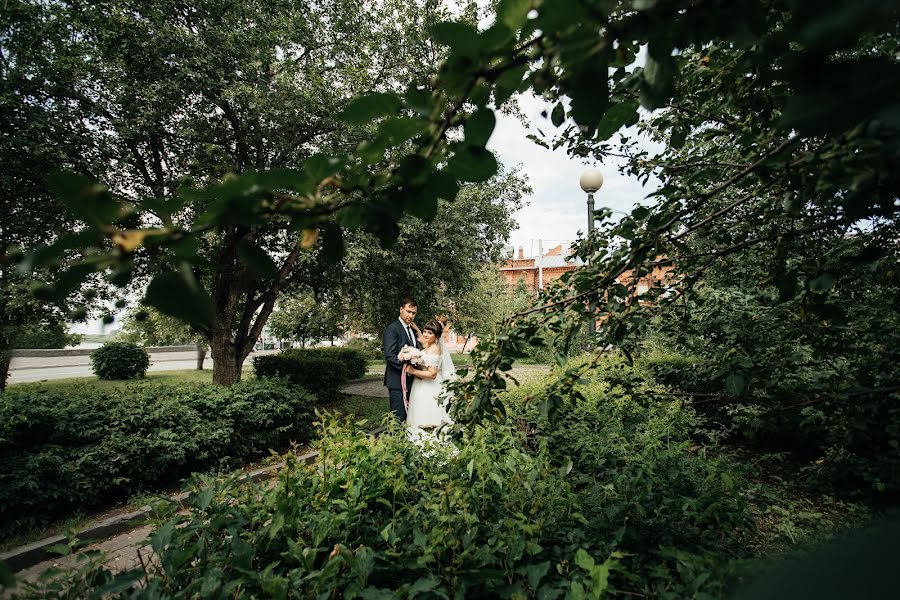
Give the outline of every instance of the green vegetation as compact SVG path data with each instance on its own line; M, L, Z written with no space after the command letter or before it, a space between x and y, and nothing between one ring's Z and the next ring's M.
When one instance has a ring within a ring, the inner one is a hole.
M232 467L267 454L270 449L282 450L292 443L309 441L315 396L280 379L252 380L228 389L206 383L135 383L101 389L89 386L15 386L6 392L0 408L0 456L5 467L0 483L0 515L5 525L2 535L77 511L108 505L135 493L173 484L194 472Z
M295 349L284 350L276 354L255 356L253 361L255 375L259 378L276 377L285 379L314 393L323 401L330 401L337 398L343 385L348 381L362 377L366 372L368 362L363 351L350 348L327 347L325 348Z
M323 452L321 462L311 467L289 463L274 486L239 483L236 479L202 479L188 514L177 514L179 506L164 507L167 517L152 539L160 564L118 576L124 590L133 578L146 578L155 598L189 596L204 588L210 593L313 598L325 594L367 597L428 593L453 597L594 597L600 593L657 597L720 597L729 593L765 558L795 549L801 541L822 541L867 518L866 509L827 498L814 501L797 486L778 480L772 458L751 467L739 454L716 443L716 433L681 397L649 402L648 395L668 390L620 360L608 359L591 380L578 385L579 398L560 407L564 428L550 422L529 398L546 392L549 378L538 379L502 395L511 417L504 423L479 425L457 448L441 445L424 450L406 441L404 432L388 417L388 431L376 439L363 434L354 414L342 421L326 417L315 445ZM53 583L71 591L84 583L89 590L108 579L101 568L87 566Z
M112 380L120 380L140 378L144 377L147 369L150 365L149 355L142 346L127 342L108 342L90 353L90 360L93 372L101 379Z

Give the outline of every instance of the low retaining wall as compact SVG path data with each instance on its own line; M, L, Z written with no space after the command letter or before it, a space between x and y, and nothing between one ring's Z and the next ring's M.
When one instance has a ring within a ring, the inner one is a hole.
M89 356L95 349L82 348L84 349L73 348L69 349L16 349L12 351L12 357L31 358L40 358L78 356ZM196 351L196 345L184 345L180 346L150 347L144 347L149 354L171 352L183 352Z

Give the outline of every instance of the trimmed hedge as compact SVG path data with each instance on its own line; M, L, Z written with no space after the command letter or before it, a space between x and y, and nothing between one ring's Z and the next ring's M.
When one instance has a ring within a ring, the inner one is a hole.
M305 390L278 379L242 381L230 388L201 383L127 385L124 390L14 388L3 394L0 410L0 462L5 466L0 474L0 522L4 522L2 536L12 532L6 528L33 525L168 484L197 471L229 467L268 453L269 449L283 450L291 443L311 440L314 397Z
M365 352L355 348L333 347L322 347L320 348L298 349L287 351L293 353L298 353L307 356L333 359L340 362L344 371L344 375L347 380L362 378L365 375L368 361Z
M144 348L136 344L125 342L109 342L89 354L93 372L101 379L112 380L119 380L143 378L150 365L150 358Z
M340 389L347 381L361 377L365 374L367 361L364 354L357 349L329 348L295 349L285 350L277 354L258 356L254 358L254 368L257 378L282 377L314 393L320 400L329 401L337 397Z

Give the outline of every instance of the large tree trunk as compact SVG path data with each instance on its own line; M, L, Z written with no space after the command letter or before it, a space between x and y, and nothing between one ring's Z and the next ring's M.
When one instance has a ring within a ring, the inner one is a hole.
M0 391L5 391L8 377L11 360L11 351L0 351Z
M207 351L207 346L205 342L199 342L196 344L197 354L197 370L204 370L204 362L206 357Z
M226 386L230 386L241 380L243 360L246 358L246 355L239 357L237 350L229 336L219 335L214 335L210 343L210 351L213 362L213 382L220 385Z

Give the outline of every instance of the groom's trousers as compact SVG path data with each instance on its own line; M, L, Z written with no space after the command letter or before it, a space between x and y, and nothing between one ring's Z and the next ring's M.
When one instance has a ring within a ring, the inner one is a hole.
M388 388L390 409L394 414L396 418L402 422L406 421L407 412L404 405L402 389L398 389Z

